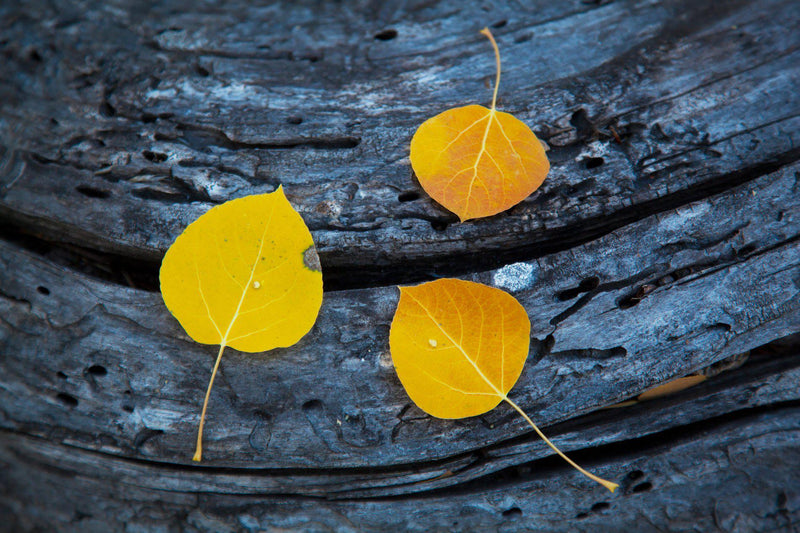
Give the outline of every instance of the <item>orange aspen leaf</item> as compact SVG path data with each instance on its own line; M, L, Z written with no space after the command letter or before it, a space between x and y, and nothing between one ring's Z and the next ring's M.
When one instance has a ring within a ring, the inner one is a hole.
M694 386L706 380L708 376L697 374L681 377L648 389L638 395L635 399L631 399L603 407L608 409L633 406L641 402L655 399L674 394Z
M511 295L499 289L477 283L454 279L441 279L411 287L400 287L401 296L390 329L390 347L393 363L400 380L412 400L425 412L438 418L457 419L486 413L504 401L517 411L543 440L559 455L580 472L613 492L618 485L587 472L562 453L541 431L521 408L507 396L521 374L529 351L530 337L530 321L522 305Z
M501 71L499 49L490 31L486 27L480 32L490 40L495 52L497 69L491 108L473 105L449 109L427 120L418 128L411 141L410 156L412 167L421 185L433 199L458 216L461 221L494 215L510 208L522 201L541 185L549 170L549 163L542 144L528 126L509 113L497 111L496 104Z
M202 460L202 435L209 397L224 349L228 346L242 352L253 353L293 345L311 329L320 309L323 291L321 270L311 234L301 217L291 206L282 189L274 192L235 199L213 208L189 225L167 251L160 269L161 292L167 307L194 341L204 344L220 345L203 404L193 460Z
M706 376L700 375L691 375L678 378L654 387L645 391L637 396L637 401L646 401L673 394L694 386L706 380Z

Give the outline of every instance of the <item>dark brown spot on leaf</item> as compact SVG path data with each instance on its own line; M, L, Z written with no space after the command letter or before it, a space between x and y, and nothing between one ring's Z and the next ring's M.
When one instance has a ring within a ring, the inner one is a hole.
M305 266L309 269L313 271L321 272L321 267L319 257L317 253L314 245L313 244L304 251L303 256L303 261Z

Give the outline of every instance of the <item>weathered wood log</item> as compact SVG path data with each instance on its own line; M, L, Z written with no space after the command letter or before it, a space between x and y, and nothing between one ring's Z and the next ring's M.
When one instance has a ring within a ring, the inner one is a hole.
M167 469L160 477L151 472L123 472L130 483L187 491L321 495L340 498L416 493L427 489L451 486L545 458L547 449L528 434L521 442L511 438L528 432L511 413L498 410L476 424L432 420L409 405L387 362L386 339L395 290L346 291L329 296L314 332L298 346L258 358L233 353L225 360L207 435L207 464L224 466L180 483L162 461L187 465L205 375L211 362L207 349L191 344L159 303L157 294L105 286L6 246L5 295L6 316L22 319L5 325L3 404L5 428L66 443L71 450L93 449L112 462L114 456L156 459L151 470ZM546 425L638 392L650 384L683 374L798 328L797 247L796 206L784 210L783 198L796 184L796 169L789 168L719 197L629 226L602 239L536 263L521 263L475 278L512 288L534 316L535 335L552 337L537 347L535 366L530 366L513 394ZM721 399L678 403L665 413L604 411L595 415L590 424L578 422L558 440L565 449L595 449L614 442L628 442L749 407L778 406L798 400L798 358L794 352L768 373L758 372L746 386L725 388ZM585 271L580 258L592 265L599 284L579 297L576 290ZM647 281L664 284L631 308L621 305ZM611 258L600 264L596 258L606 250L627 250L629 265ZM623 322L628 340L609 347L604 341ZM711 223L728 235L715 237L707 232ZM295 475L273 470L287 467L302 468ZM760 317L740 312L758 306ZM736 243L753 244L742 255ZM646 243L636 238L643 233L654 238ZM64 463L63 451L51 463ZM723 220L740 229L725 230ZM705 299L690 300L682 291ZM680 333L665 324L680 324ZM748 393L755 386L762 394Z
M621 523L636 531L792 531L797 527L800 504L796 493L800 411L796 402L783 407L751 412L711 425L706 424L669 435L669 446L658 439L634 442L639 448L614 447L596 468L603 475L619 475L622 490L612 497L587 489L587 483L550 462L534 462L497 479L467 485L457 492L433 493L424 497L342 501L243 494L237 490L239 478L227 479L225 473L205 477L211 484L201 482L196 468L177 470L117 459L21 435L3 435L0 457L8 478L28 480L12 496L7 493L0 507L0 517L15 531L55 526L61 531L101 532L110 530L259 531L282 528L305 531L388 531L514 530L563 531L567 523L572 531L618 531Z
M48 237L156 261L183 227L214 203L237 196L273 190L280 182L313 229L328 278L349 286L365 276L389 283L430 270L463 272L538 255L585 240L641 216L682 204L797 158L800 98L797 91L800 36L786 29L800 24L794 2L704 4L687 0L631 4L535 6L527 12L498 3L490 20L511 20L499 30L506 65L500 105L531 125L551 146L552 173L539 192L504 216L451 226L456 219L419 192L407 163L408 143L419 122L451 106L490 99L486 84L493 74L491 50L476 30L488 15L469 9L454 14L445 6L409 8L395 21L397 37L387 41L374 37L388 21L336 7L323 15L303 6L283 6L277 19L272 10L227 4L225 17L215 11L178 15L181 9L155 6L148 15L102 8L86 17L39 2L27 2L21 16L7 16L6 71L12 73L0 90L8 109L4 117L5 177L0 193L0 213Z
M565 530L790 530L800 524L798 395L800 382L800 96L799 13L793 2L554 2L521 9L516 3L494 2L492 9L436 3L348 7L295 2L263 8L245 3L85 7L36 0L0 9L0 286L0 530L239 530ZM211 401L202 465L190 461L200 406L214 353L188 339L155 292L157 265L165 249L185 225L217 202L274 189L281 182L314 231L329 289L326 296L317 326L297 346L258 355L226 353ZM434 420L412 405L396 378L388 351L388 329L398 294L393 284L453 274L504 288L521 300L532 319L532 353L512 396L576 460L623 485L620 493L609 496L557 459L509 408L464 421ZM415 182L407 158L408 141L419 122L445 108L488 99L493 56L476 29L493 22L505 61L500 106L525 120L549 145L553 170L542 188L509 213L463 224L432 202ZM676 395L617 409L604 408L664 382L748 353L747 363Z

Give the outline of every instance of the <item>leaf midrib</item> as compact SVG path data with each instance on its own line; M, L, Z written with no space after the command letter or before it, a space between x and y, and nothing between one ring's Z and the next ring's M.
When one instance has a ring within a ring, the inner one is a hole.
M412 294L407 293L425 312L429 318L449 341L457 348L484 382L494 391L496 395L502 399L506 399L506 395L499 390L486 376L468 355L460 343L456 342L439 323L434 316L422 302Z
M271 222L275 209L276 202L272 201L272 208L259 241L259 248L254 261L253 262L247 283L245 285L236 309L229 322L228 327L220 343L221 346L226 346L228 341L228 337L237 319L247 293L252 283L255 272L258 266L258 257L260 257L262 253L266 234L271 224Z

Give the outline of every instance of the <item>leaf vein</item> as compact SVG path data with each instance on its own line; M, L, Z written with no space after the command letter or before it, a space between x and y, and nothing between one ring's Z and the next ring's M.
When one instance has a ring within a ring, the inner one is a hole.
M491 387L500 398L505 398L505 396L486 376L467 354L462 346L454 340L444 328L438 323L433 315L421 301L410 293L409 295L427 314L430 320L432 320L437 327L448 340L455 345L469 363L484 382Z
M200 295L204 305L208 317L221 339L223 336L216 322L211 314L210 308L205 297L202 287L202 284L196 258L194 258L194 263L196 276L198 283L198 291Z
M439 156L446 152L459 138L476 125L480 122L486 119L490 115L488 114L475 121L465 128L461 130L459 134L454 138L440 151Z
M271 210L260 239L258 251L253 261L249 277L241 296L236 309L230 321L227 329L222 341L223 346L228 342L228 336L233 326L239 315L240 310L253 279L258 263L258 258L260 257L263 250L263 244L275 210L276 202L273 201Z

